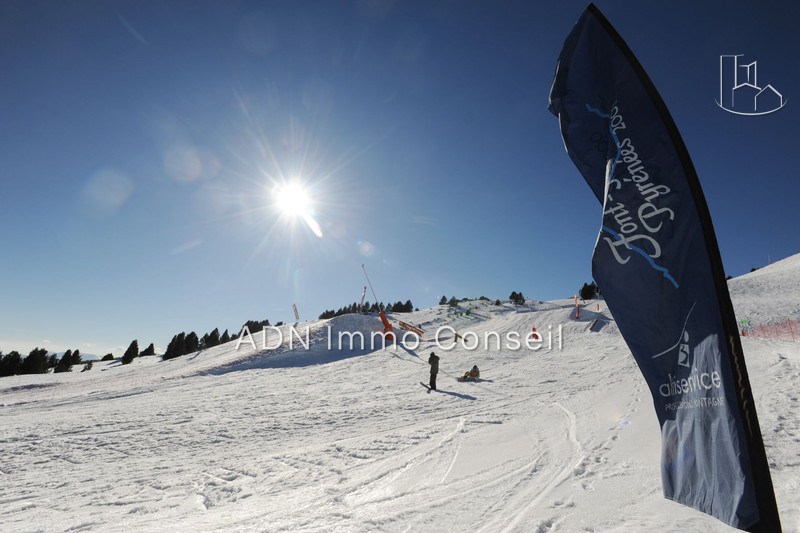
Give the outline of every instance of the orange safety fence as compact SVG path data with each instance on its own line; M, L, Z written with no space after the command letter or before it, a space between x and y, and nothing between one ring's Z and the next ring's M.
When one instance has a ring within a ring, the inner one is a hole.
M741 330L743 336L767 339L773 339L800 342L800 320L792 320L790 319L783 322L771 324L763 324L756 326L749 326Z

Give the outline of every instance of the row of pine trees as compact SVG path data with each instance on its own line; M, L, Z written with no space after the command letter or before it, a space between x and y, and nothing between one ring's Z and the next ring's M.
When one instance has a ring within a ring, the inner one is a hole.
M26 358L16 351L12 351L7 354L0 353L0 377L25 374L31 374L48 373L52 368L55 373L71 371L74 365L79 365L83 363L80 350L67 350L59 359L56 353L50 354L46 349L38 347L30 351ZM91 369L91 362L87 362L84 370Z
M232 339L227 328L221 336L217 327L209 333L204 334L201 338L193 331L188 334L184 332L174 335L167 348L163 356L163 360L171 359L229 342ZM151 343L141 354L138 350L138 340L133 340L121 359L121 364L130 364L136 357L152 355L155 355L154 345Z
M138 340L133 340L121 359L121 364L129 364L137 357L155 355L155 350L153 342L143 351L139 352ZM108 355L102 359L107 360ZM112 357L109 359L113 359L113 355Z
M328 319L348 314L370 314L377 313L381 311L399 313L408 313L414 311L415 309L411 301L409 299L404 303L399 301L394 304L390 303L386 305L382 302L371 303L367 301L361 306L355 303L335 310L325 310L319 317L319 319Z
M231 337L227 328L221 336L217 327L212 332L204 334L203 337L198 337L194 330L188 334L182 332L174 336L170 342L163 356L163 360L171 359L226 343L230 341Z
M163 360L168 360L230 342L234 338L226 328L221 335L218 327L200 337L193 330L187 334L185 331L174 335L169 343L163 356ZM156 354L152 343L144 352L138 353L138 341L134 339L121 359L121 364L130 364L136 357ZM257 331L270 324L269 319L260 321L248 320L241 328L248 327L250 331ZM276 326L283 325L280 321Z
M54 353L50 354L46 349L36 347L24 358L18 351L12 351L7 354L0 353L0 377L16 375L46 373L52 369L54 373L71 372L76 365L84 364L82 371L91 370L93 361L83 361L80 350L67 350L60 358ZM136 356L155 355L155 349L152 342L141 354L138 349L138 341L134 340L129 347L122 359L123 364L130 363ZM114 355L110 353L103 356L102 361L114 360Z
M453 296L448 300L445 294L439 301L439 305L447 305L450 307L456 307L462 302L466 302L471 300L468 298L459 299ZM477 299L480 301L490 301L490 299L484 296L481 296ZM495 305L502 305L499 299L495 300ZM512 292L512 300L514 299L514 295L516 295L516 292Z

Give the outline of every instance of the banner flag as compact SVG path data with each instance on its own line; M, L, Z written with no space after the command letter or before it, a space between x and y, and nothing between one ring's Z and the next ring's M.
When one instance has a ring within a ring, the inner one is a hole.
M624 41L597 8L590 4L568 36L559 57L550 97L550 111L558 117L567 152L603 206L602 223L592 259L592 273L651 391L662 432L662 483L665 497L707 513L734 527L751 531L780 531L780 521L738 330L706 201L684 143L660 95Z
M293 304L293 309L296 321L299 321L299 314L297 309L296 304Z

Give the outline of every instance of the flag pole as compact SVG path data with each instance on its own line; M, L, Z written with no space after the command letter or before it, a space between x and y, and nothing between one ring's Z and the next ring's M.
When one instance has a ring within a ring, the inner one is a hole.
M670 113L651 80L628 46L616 30L593 3L586 7L599 21L629 61L660 115L677 151L700 220L718 300L726 340L727 354L736 385L735 389L749 454L760 521L746 530L756 533L780 533L782 529L769 467L746 365L733 306L731 301L718 244L707 203L696 172L687 149Z

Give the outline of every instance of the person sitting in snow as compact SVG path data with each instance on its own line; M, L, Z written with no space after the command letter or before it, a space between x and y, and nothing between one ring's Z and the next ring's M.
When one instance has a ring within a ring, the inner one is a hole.
M479 378L480 374L477 365L474 365L472 369L464 374L462 381L470 380L475 381Z

